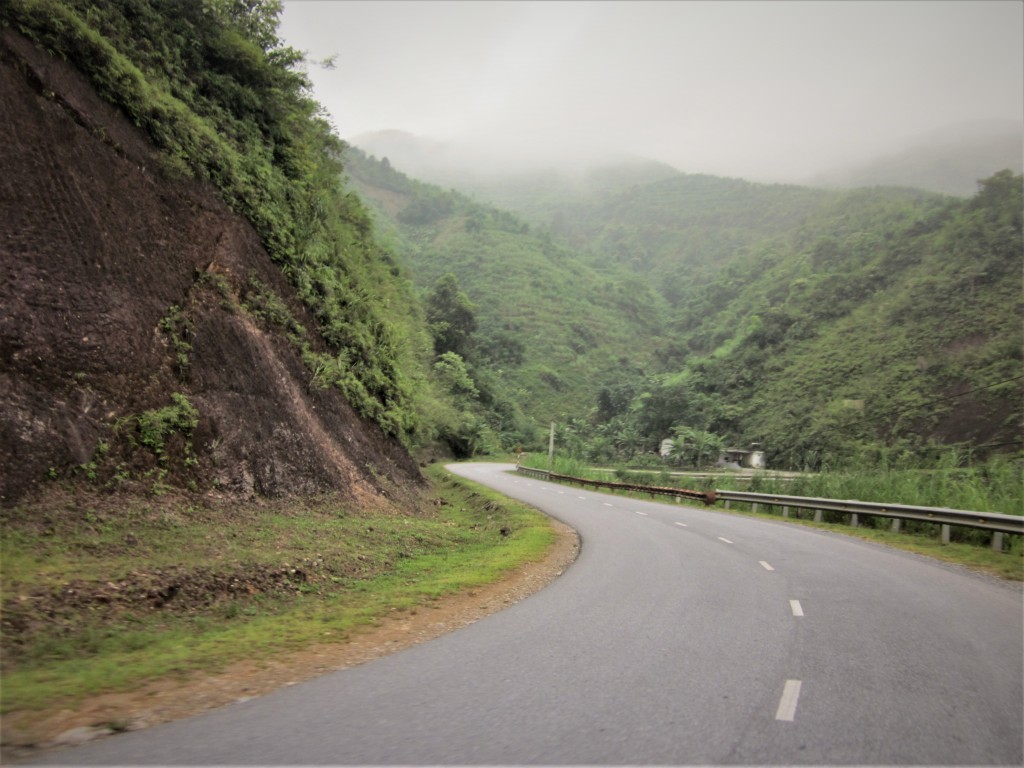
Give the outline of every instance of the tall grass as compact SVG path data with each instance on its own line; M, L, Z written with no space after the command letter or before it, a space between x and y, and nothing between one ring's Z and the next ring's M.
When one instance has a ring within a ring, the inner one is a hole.
M787 480L771 475L757 476L744 487L750 491L825 498L851 499L872 502L938 507L1007 514L1023 514L1024 485L1020 462L1006 457L995 457L982 464L967 466L957 453L949 452L933 465L852 467L820 473L800 475ZM733 489L739 487L735 479L724 478L716 487Z
M632 482L636 484L697 490L743 490L760 493L957 509L1002 514L1024 514L1024 476L1020 458L996 456L982 463L971 464L968 456L951 450L929 464L894 463L880 462L873 465L853 465L825 472L781 475L768 472L754 474L752 478L726 471L701 477L672 474L668 468L644 472L622 468L606 471L590 468L575 460L555 457L554 472L586 479ZM926 540L937 540L939 533L939 524L901 520L901 534L889 536L893 521L886 517L860 515L858 534L871 538L883 537L887 543L920 551ZM990 546L992 538L991 532L954 525L949 533L953 545L969 545L963 549L945 547L941 556L969 565L977 565L976 558L968 550ZM1019 562L1024 546L1021 536L1004 536L1004 549L1014 560L999 567L998 572L1010 578L1021 579ZM824 512L823 523L848 523L851 516L838 512ZM547 456L532 456L523 461L524 465L547 470ZM789 516L795 520L808 520L814 516L813 510L790 509ZM758 505L762 513L781 515L781 508ZM732 504L733 508L748 509L749 505ZM990 562L980 566L992 571ZM939 554L928 547L928 554Z

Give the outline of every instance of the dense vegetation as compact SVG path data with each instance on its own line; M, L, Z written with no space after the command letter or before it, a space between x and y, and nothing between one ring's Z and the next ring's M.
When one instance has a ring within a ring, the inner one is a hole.
M665 374L646 383L646 397L632 403L638 425L647 435L668 434L669 427L681 423L745 442L763 443L774 465L817 468L879 451L923 455L932 444L962 443L971 448L1004 448L1018 438L1021 419L1021 178L1005 170L982 182L978 196L965 202L900 190L860 190L835 197L785 234L748 247L685 286L675 302Z
M576 290L594 276L606 276L658 311L645 315L634 349L614 370L591 369L593 375L558 402L559 443L570 452L594 461L631 460L648 463L664 438L682 437L669 461L704 462L726 444L762 443L774 467L815 468L881 460L912 463L935 458L941 445L958 445L964 457L1018 451L1021 416L1021 177L1005 170L979 182L979 194L968 200L897 187L832 191L683 174L667 177L642 164L630 185L628 167L574 186L539 176L485 189L489 199L506 199L531 220L519 226L523 237L551 248L569 250L574 276L571 286L549 283L569 304ZM450 191L406 179L384 162L360 159L349 168L418 276L449 269L470 294L483 297L495 317L513 317L548 306L536 293L482 272L495 259L512 275L524 254L498 244L464 259L452 233L487 231L485 208ZM604 307L606 322L594 336L598 346L636 326L637 316L614 316ZM548 342L533 351L539 360L552 360L559 330L536 326ZM545 383L522 378L535 397ZM528 201L532 190L546 203L543 208ZM564 360L547 365L564 371Z
M667 304L642 278L615 264L597 270L573 251L506 211L475 202L463 194L414 180L392 168L387 160L377 160L351 148L346 153L346 168L352 183L375 212L378 231L394 251L402 254L428 307L428 319L446 312L463 315L453 326L463 328L463 339L455 344L432 318L437 355L449 354L444 369L463 363L477 395L445 375L447 389L462 401L462 411L472 416L451 428L463 432L449 441L468 449L467 437L479 449L494 450L533 445L544 431L537 428L581 408L601 386L615 386L622 377L652 370Z

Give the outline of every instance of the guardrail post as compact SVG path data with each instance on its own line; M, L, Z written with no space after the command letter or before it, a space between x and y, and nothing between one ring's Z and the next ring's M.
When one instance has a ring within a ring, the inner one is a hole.
M851 526L854 527L858 527L858 514L854 513L851 516Z
M814 516L814 522L820 523L823 519L823 515L822 510L816 508Z
M755 501L752 505L751 511L754 515L758 512L759 504Z
M725 500L725 504L724 502L725 508L726 510L730 509L730 500Z
M1003 548L1003 532L994 532L993 534L991 546L993 551L998 552L1002 552Z
M782 511L782 515L785 519L789 517L789 507L787 506L783 506Z
M892 532L897 533L900 531L901 525L901 518L893 518L891 528Z
M947 524L942 524L941 529L941 540L942 544L950 544L950 534L951 526Z

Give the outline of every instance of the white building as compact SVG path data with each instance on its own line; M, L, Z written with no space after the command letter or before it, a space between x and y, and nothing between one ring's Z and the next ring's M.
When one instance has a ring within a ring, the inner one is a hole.
M720 459L719 463L726 466L735 464L738 468L765 469L766 465L764 452L760 448L760 444L754 443L749 450L736 449L730 448L725 451Z

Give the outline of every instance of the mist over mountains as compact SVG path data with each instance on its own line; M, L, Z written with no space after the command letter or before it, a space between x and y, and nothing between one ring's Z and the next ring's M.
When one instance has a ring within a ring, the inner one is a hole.
M1005 168L1018 172L1024 167L1024 124L1012 121L977 121L947 126L909 142L900 150L867 163L828 170L807 180L808 185L834 187L909 186L925 190L965 197L977 192L977 181Z
M606 190L617 174L623 187L653 182L689 171L656 160L623 153L586 157L511 157L453 142L443 142L399 130L384 130L357 135L348 142L369 154L384 159L400 171L421 180L475 194L493 204L520 209L508 195L516 186L557 185L566 192L585 194L592 186ZM1005 120L987 120L948 125L895 145L891 152L864 163L827 168L801 182L807 186L833 188L900 186L968 198L978 190L978 181L1006 168L1019 173L1024 167L1024 122Z

